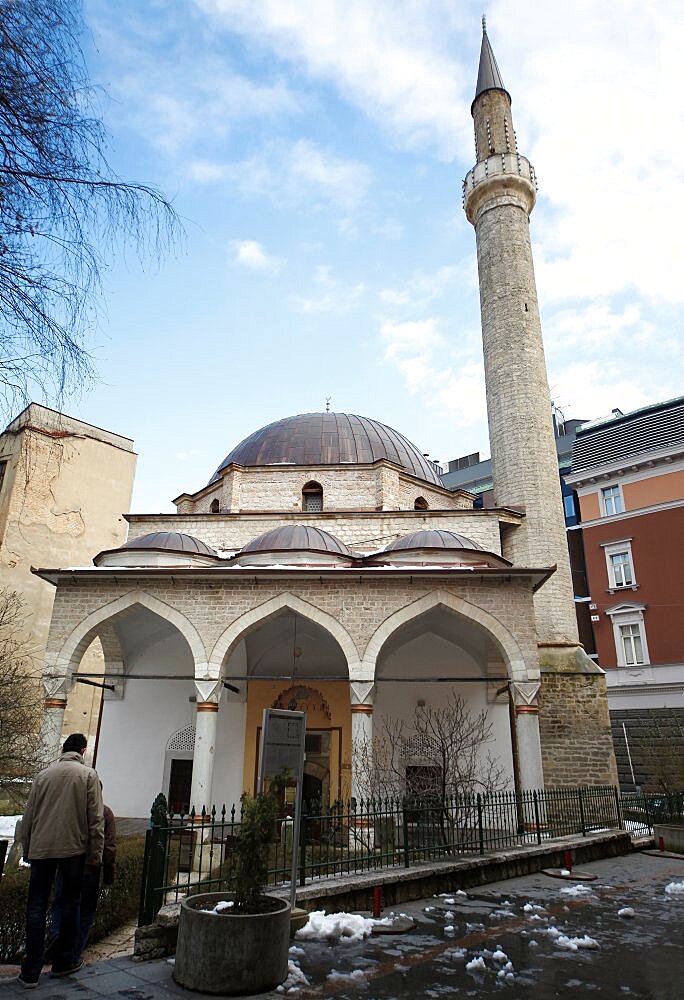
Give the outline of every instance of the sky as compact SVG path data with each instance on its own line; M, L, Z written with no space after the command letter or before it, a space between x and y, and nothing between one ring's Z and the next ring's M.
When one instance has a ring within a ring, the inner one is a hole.
M86 0L86 55L93 81L103 88L102 114L111 137L111 161L119 175L159 187L174 203L187 235L159 262L120 253L107 274L98 319L88 338L100 376L92 391L66 400L65 412L133 438L139 455L132 511L173 511L172 498L201 488L233 446L258 427L291 414L330 409L369 416L393 426L441 463L473 451L488 455L474 232L461 211L461 181L474 162L471 105L479 57L482 5L462 0L116 0ZM536 166L540 194L530 222L552 400L566 418L595 418L618 406L624 411L683 393L684 127L680 96L684 24L679 1L606 0L495 0L486 6L489 37L511 98L519 148Z

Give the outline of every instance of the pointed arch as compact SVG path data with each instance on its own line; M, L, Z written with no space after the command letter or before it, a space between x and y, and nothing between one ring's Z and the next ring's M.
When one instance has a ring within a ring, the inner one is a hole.
M538 669L531 671L525 661L517 641L507 628L490 613L447 591L434 591L395 612L380 625L369 641L361 663L365 676L374 676L377 660L387 639L403 625L430 610L440 605L481 626L493 639L501 651L510 676L513 680L528 680L538 677Z
M243 614L227 627L216 642L208 661L208 676L215 679L220 676L224 661L241 639L245 638L247 634L285 608L321 626L337 641L346 659L350 678L354 677L358 671L360 658L356 647L348 632L335 618L314 605L291 593L287 592L278 595Z
M94 611L79 623L66 640L56 657L56 668L54 672L66 677L68 683L77 668L81 658L95 636L99 634L100 626L104 623L110 621L123 612L137 605L146 608L176 628L186 640L190 648L198 675L206 671L206 654L204 645L196 629L186 617L168 604L140 590L134 590Z

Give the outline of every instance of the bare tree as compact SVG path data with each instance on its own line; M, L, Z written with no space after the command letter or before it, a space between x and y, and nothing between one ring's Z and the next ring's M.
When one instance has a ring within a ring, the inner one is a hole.
M40 766L40 748L39 731L42 703L42 693L29 643L25 638L26 614L22 598L14 591L0 590L0 789L20 806L25 781L30 780Z
M385 717L373 738L354 747L357 786L364 799L377 802L400 799L415 821L420 822L421 816L440 829L443 843L455 842L459 826L470 827L477 793L484 794L502 787L504 772L498 759L487 746L493 742L492 724L486 711L472 712L464 699L452 692L442 706L417 706L410 724L392 717Z
M93 377L93 365L84 340L105 262L120 242L132 242L141 253L164 250L178 227L177 216L168 201L155 188L124 182L109 168L106 129L94 110L96 91L89 80L80 41L84 28L80 0L0 0L0 404L7 414L30 399L37 387L57 401L70 389L77 388Z

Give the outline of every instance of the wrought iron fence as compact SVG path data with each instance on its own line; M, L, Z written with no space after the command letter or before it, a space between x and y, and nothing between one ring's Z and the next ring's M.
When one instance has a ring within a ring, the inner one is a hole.
M653 793L631 792L623 792L621 796L623 815L625 829L636 836L647 836L653 833L653 825L659 823L680 823L684 821L684 792L663 792Z
M486 793L360 800L324 807L319 803L304 803L298 845L293 845L293 819L285 815L275 823L269 851L269 885L289 883L293 847L297 851L300 886L309 880L395 867L407 867L427 861L470 854L477 855L573 834L586 834L599 830L623 827L622 806L618 789L608 786ZM189 894L231 889L231 858L240 834L240 807L203 810L201 814L168 815L163 795L154 802L146 842L139 915L140 924L150 923L160 906Z

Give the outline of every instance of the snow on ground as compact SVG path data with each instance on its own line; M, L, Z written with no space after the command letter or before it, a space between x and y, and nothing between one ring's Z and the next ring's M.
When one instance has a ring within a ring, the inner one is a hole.
M357 942L371 935L375 921L358 915L343 912L328 914L323 911L314 911L309 914L309 919L306 925L295 933L296 940L302 940Z
M287 992L296 992L300 987L309 985L309 980L298 965L290 959L288 962L288 976L281 985L277 987L277 991L282 993Z
M664 891L668 895L684 895L684 882L676 882L672 881L666 886Z
M585 896L593 894L593 889L583 884L577 884L574 886L560 889L560 894L571 897L576 897Z
M626 918L631 918L635 917L635 910L631 907L623 907L617 911L619 916Z
M343 972L333 969L326 977L328 981L339 982L352 982L361 980L365 980L365 973L360 969L356 969L350 972Z
M222 900L217 902L215 906L211 912L219 914L233 907L235 902L231 901Z
M21 815L17 815L13 816L0 816L0 839L6 839L13 843L16 824L22 817Z
M465 964L466 971L473 972L484 972L486 969L486 964L484 958L481 956L477 956Z
M528 913L534 913L543 912L545 908L541 905L531 902L527 902L523 907L523 912Z
M581 949L595 950L600 947L598 942L586 934L581 937L574 937L570 938L555 927L552 926L544 930L540 929L541 932L546 933L549 938L553 941L555 947L564 950L575 952Z
M297 957L298 956L305 956L305 950L295 945L294 945L289 948L289 955Z

